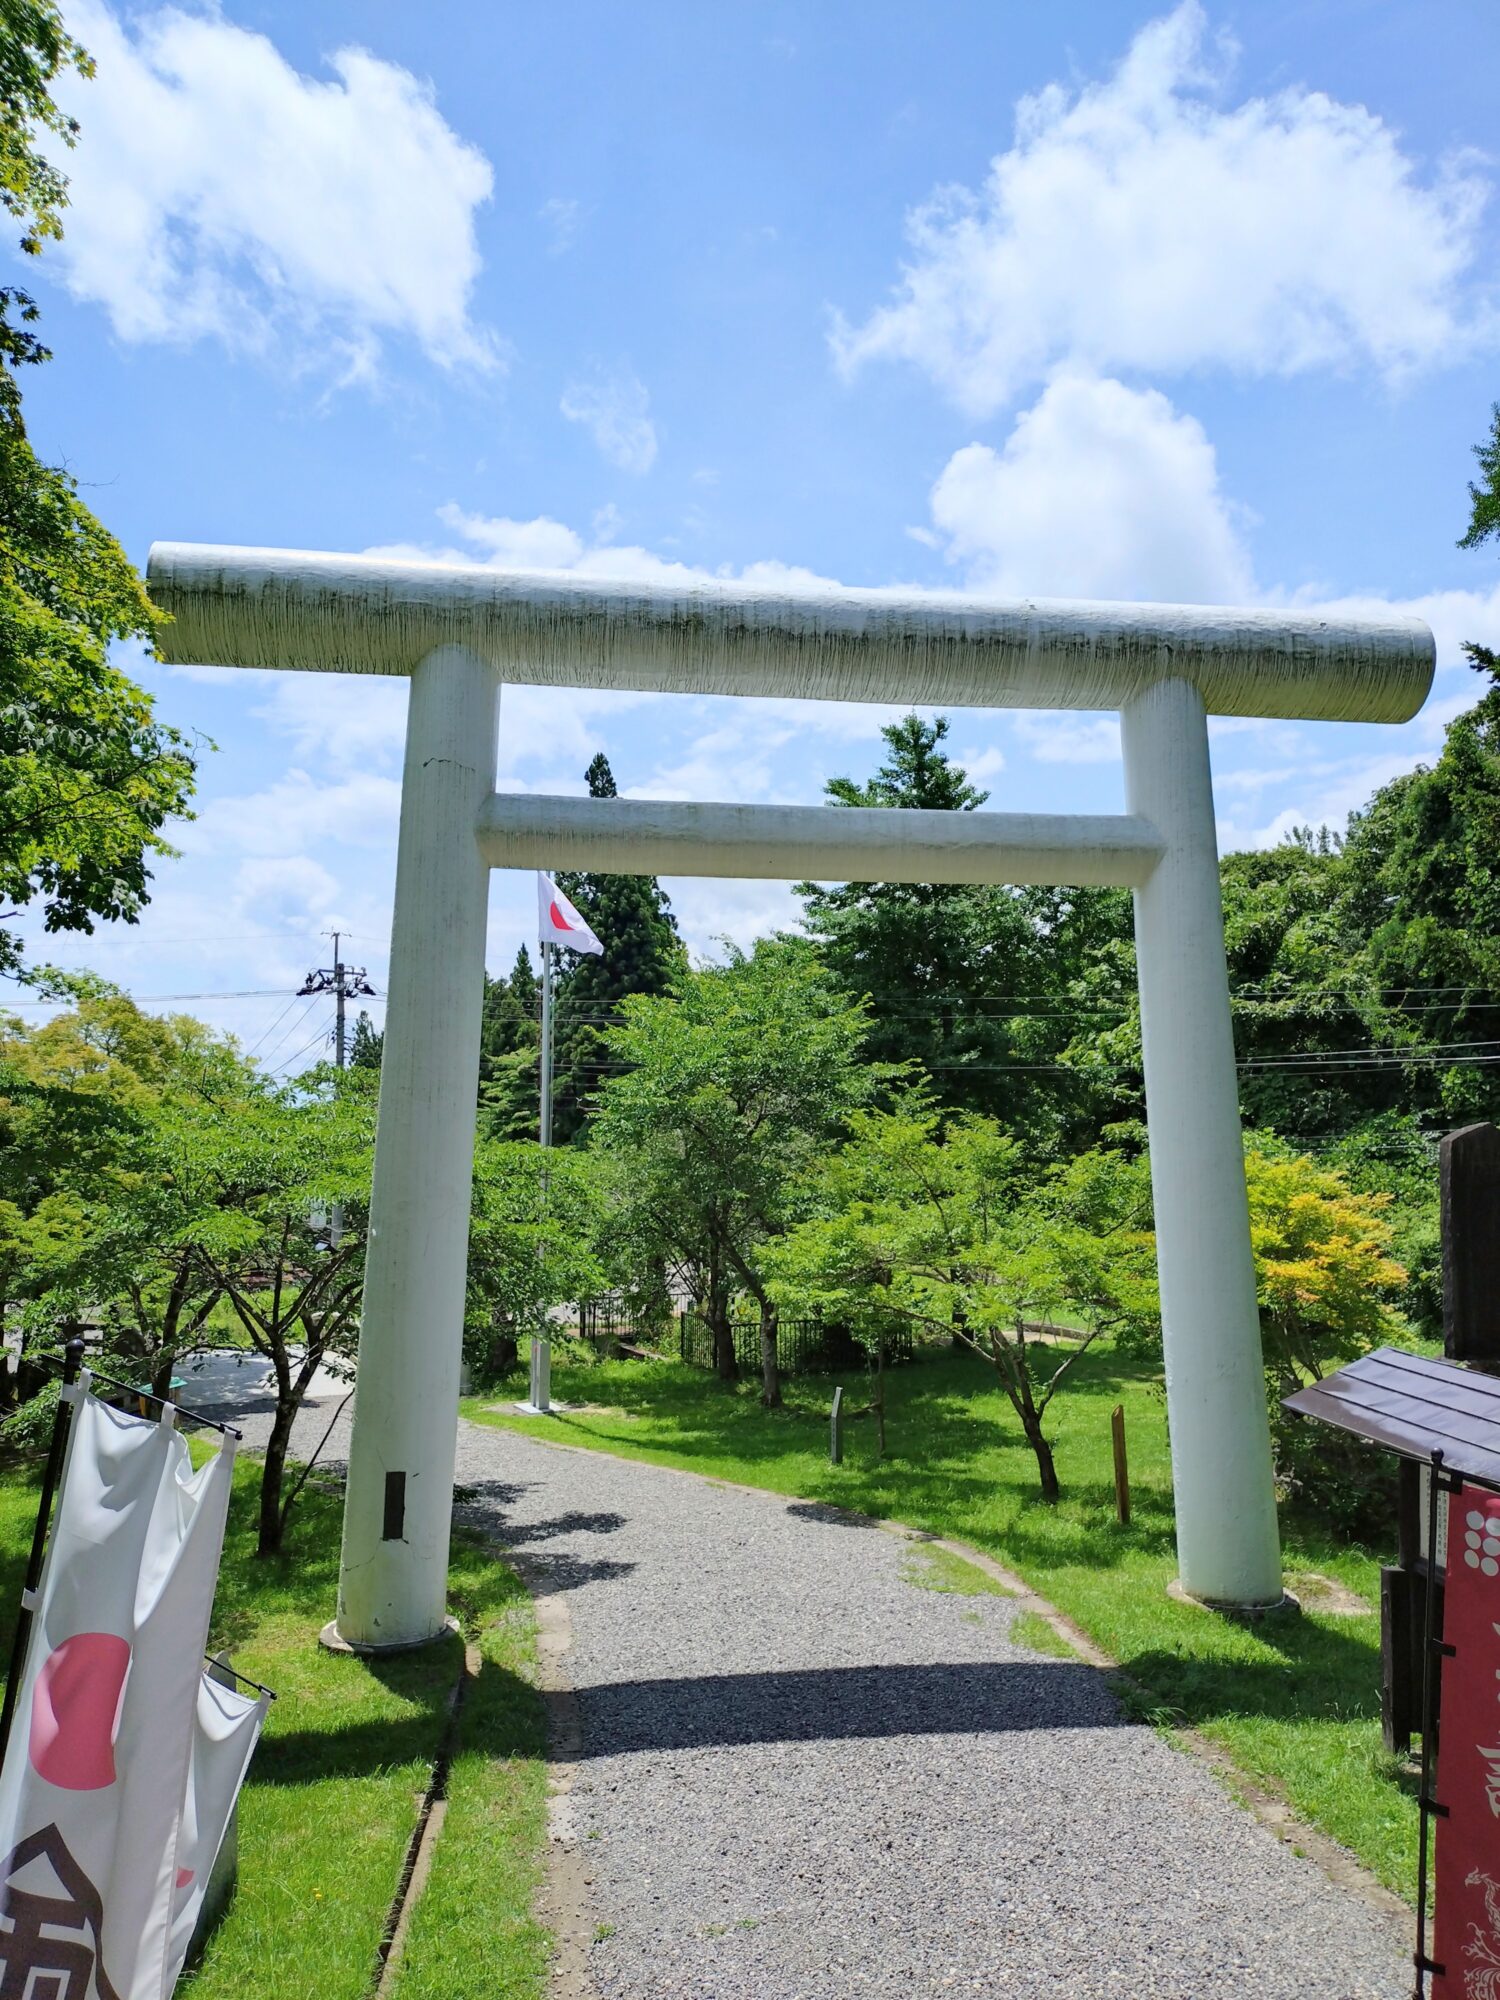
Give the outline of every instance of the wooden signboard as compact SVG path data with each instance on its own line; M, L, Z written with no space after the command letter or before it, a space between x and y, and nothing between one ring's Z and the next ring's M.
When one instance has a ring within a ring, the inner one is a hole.
M1431 1995L1453 2000L1500 2000L1500 1494L1463 1484L1449 1496L1447 1580L1442 1633L1441 1737L1436 1774L1435 1884Z
M1487 1122L1453 1131L1441 1140L1439 1157L1442 1250L1444 1351L1449 1358L1481 1366L1500 1367L1500 1239L1500 1131Z

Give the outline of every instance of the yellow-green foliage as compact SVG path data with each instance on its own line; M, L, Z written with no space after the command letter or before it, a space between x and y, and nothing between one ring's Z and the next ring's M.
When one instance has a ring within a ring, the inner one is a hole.
M1318 1168L1308 1157L1276 1158L1251 1149L1246 1164L1258 1294L1268 1364L1285 1383L1316 1375L1397 1335L1400 1327L1388 1299L1407 1274L1391 1255L1390 1196L1354 1193L1341 1171Z

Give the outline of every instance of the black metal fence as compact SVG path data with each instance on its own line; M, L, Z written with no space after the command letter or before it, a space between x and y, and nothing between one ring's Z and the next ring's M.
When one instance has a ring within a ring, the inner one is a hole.
M708 1369L714 1365L713 1332L702 1312L692 1308L647 1319L632 1309L630 1301L615 1294L577 1304L577 1329L580 1337L590 1340L602 1354L624 1347L664 1355L674 1352L684 1363ZM829 1372L864 1366L866 1352L844 1327L831 1325L814 1317L782 1317L778 1329L778 1368L785 1374ZM757 1373L761 1364L759 1319L736 1317L732 1323L736 1361L742 1372ZM910 1360L914 1349L909 1329L893 1330L886 1356L888 1365Z
M864 1351L844 1327L831 1326L815 1318L782 1318L778 1326L778 1369L785 1374L830 1372L864 1363ZM713 1332L703 1315L689 1310L678 1315L678 1344L681 1361L708 1369L714 1365ZM759 1321L736 1319L732 1324L736 1361L741 1370L752 1374L761 1366L761 1339ZM887 1346L887 1364L910 1360L913 1346L908 1329L898 1329Z

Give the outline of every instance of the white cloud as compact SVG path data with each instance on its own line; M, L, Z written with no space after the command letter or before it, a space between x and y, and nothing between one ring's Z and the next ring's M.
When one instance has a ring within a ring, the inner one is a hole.
M277 928L302 928L313 930L327 922L340 897L340 884L323 865L306 856L296 855L270 860L251 860L241 863L235 874L230 904L238 917Z
M584 552L584 541L575 531L545 515L524 521L473 514L449 502L438 509L438 519L484 553L485 560L501 567L534 568L571 568L577 564Z
M187 342L212 334L235 348L266 349L276 342L339 357L344 380L373 376L385 338L407 336L443 366L487 369L500 361L499 343L470 317L470 296L480 265L473 220L494 182L488 160L447 126L429 84L355 46L334 52L326 81L296 72L268 39L221 18L162 7L125 26L101 0L75 0L68 21L98 61L95 81L58 79L58 97L83 126L80 143L61 161L72 182L66 236L56 252L73 293L104 305L123 339Z
M404 744L408 688L404 677L356 676L296 672L267 675L266 699L250 712L288 743L290 755L303 764L320 763L342 775L352 771L384 771L399 767Z
M1413 723L1405 731L1405 746L1381 753L1345 759L1318 759L1301 772L1267 774L1267 789L1292 794L1292 803L1277 810L1268 820L1258 823L1221 812L1218 817L1218 839L1221 853L1247 848L1269 848L1282 843L1297 827L1328 827L1342 833L1350 814L1366 805L1375 790L1413 769L1418 762L1431 757L1442 734ZM1252 800L1259 795L1252 784L1243 789ZM1229 789L1220 778L1215 785L1219 794Z
M982 188L944 187L907 218L911 253L894 299L858 327L836 323L833 349L846 371L877 357L912 361L973 415L990 415L1063 359L1098 369L1173 372L1215 364L1250 373L1284 373L1363 360L1390 377L1449 358L1495 323L1482 307L1465 322L1461 301L1487 185L1471 160L1452 161L1423 182L1390 128L1369 111L1299 85L1231 106L1223 94L1232 48L1224 37L1210 45L1203 7L1190 0L1141 30L1111 78L1072 91L1056 83L1017 103L1013 146L993 159Z
M212 799L202 808L196 821L179 837L183 850L194 854L235 852L260 857L293 857L316 843L336 840L344 846L381 848L392 840L399 817L401 783L394 777L353 771L333 781L323 772L313 773L294 767L258 793Z
M644 384L631 373L623 370L568 384L559 405L564 418L586 426L603 456L620 469L637 475L650 471L657 454L657 434L649 413L650 399Z
M1034 761L1050 764L1085 765L1118 763L1121 755L1118 719L1114 716L1089 716L1071 712L1046 711L1037 713L1017 712L1012 721L1017 738L1027 746Z
M745 949L777 929L799 930L804 908L785 883L708 878L667 878L663 881L691 956L698 961L721 961L725 937Z
M585 212L582 205L575 197L553 197L544 203L538 212L538 219L547 226L550 238L547 248L547 255L558 256L565 254L575 244L583 222Z
M583 575L624 580L678 582L729 577L770 590L823 590L835 586L835 581L808 568L771 559L755 561L738 568L725 564L714 570L662 557L640 545L616 544L610 539L619 529L619 513L612 505L597 511L592 522L594 540L589 544L573 529L545 515L526 520L481 515L449 502L436 509L438 519L470 546L393 543L365 548L365 556L462 566L481 562L500 568L559 568Z
M1231 508L1220 490L1214 450L1201 426L1155 390L1133 390L1118 382L1065 372L1052 380L1035 406L1020 416L1002 451L974 442L955 453L932 488L932 517L947 542L947 554L975 587L1007 594L1219 602L1245 600L1255 594L1251 568Z
M954 752L956 762L960 765L971 782L982 785L985 781L1001 774L1006 769L1006 759L1002 750L995 744L985 747L959 748Z
M1462 645L1469 641L1500 649L1500 583L1486 592L1450 589L1397 599L1371 593L1330 597L1318 591L1299 591L1293 601L1300 606L1322 610L1334 616L1379 617L1395 612L1420 618L1433 629L1438 672L1468 666Z

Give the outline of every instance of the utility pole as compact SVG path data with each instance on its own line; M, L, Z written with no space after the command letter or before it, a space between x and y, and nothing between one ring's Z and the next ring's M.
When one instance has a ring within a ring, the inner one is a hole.
M332 967L315 969L308 974L296 997L313 996L331 992L335 999L335 1056L337 1068L341 1071L346 1067L346 1002L351 998L375 995L365 969L346 966L341 957L341 931L330 932L334 947ZM337 1249L342 1236L343 1214L341 1206L336 1204L330 1215L329 1239L331 1248Z
M375 989L370 983L365 969L346 965L341 959L341 931L330 932L334 947L334 966L327 968L318 968L309 973L297 997L331 993L335 996L335 1047L337 1068L342 1069L346 1066L346 1004L349 999L375 995Z

